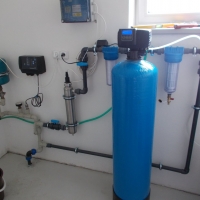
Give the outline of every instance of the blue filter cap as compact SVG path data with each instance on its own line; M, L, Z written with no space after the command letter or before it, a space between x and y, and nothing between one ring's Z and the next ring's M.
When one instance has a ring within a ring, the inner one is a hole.
M118 47L103 47L102 51L104 55L104 59L107 60L117 60L119 56L118 55Z
M164 50L165 60L166 62L171 63L180 63L182 61L182 57L184 53L184 47L166 47Z

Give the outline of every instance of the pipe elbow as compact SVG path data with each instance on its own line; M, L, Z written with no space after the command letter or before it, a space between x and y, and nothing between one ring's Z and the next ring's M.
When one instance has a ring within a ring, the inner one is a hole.
M80 94L86 94L88 92L88 88L85 88L81 89L75 89L75 93L79 95Z
M36 149L31 149L33 150L29 150L26 154L26 159L28 163L29 166L32 165L31 158L32 160L32 155L34 155L38 152L37 151Z
M186 175L189 174L190 170L188 169L184 169L182 173L182 174Z

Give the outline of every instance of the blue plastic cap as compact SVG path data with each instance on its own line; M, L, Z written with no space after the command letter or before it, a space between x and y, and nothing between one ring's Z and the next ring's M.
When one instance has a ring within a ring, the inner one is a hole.
M32 157L26 157L27 162L28 161L31 161Z
M103 47L102 51L104 55L104 59L107 60L117 60L119 56L118 55L118 47Z
M169 63L178 63L182 61L182 57L184 53L184 47L166 47L164 51L165 57L165 61Z
M77 66L82 67L88 67L88 63L86 62L79 62L78 61Z
M59 124L59 120L52 119L51 122L51 123L55 124Z
M34 155L38 152L37 151L36 149L32 149L31 152L32 155Z

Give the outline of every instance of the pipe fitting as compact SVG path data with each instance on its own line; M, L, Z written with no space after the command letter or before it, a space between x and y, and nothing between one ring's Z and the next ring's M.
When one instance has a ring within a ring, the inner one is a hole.
M33 149L29 151L26 153L26 159L28 163L28 166L32 165L31 158L32 160L32 155L34 155L38 152L37 151L36 149Z

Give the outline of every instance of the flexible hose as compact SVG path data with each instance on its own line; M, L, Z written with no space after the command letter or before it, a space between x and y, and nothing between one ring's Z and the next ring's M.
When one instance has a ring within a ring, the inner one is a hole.
M196 38L200 40L200 36L196 35L191 35L184 37L174 41L174 42L169 43L165 45L158 47L154 47L156 48L153 47L148 49L151 50L155 50L164 48L172 45L187 39L192 38Z
M92 121L96 120L104 116L109 113L112 109L112 107L110 108L102 114L96 117L92 118L79 122L79 125L82 124Z
M27 123L34 124L34 122L18 117L14 116L5 116L7 117L3 117L0 119L5 119L12 118L17 119L23 121Z
M4 191L6 187L6 182L4 178L2 177L4 184L3 188L0 189L0 193Z

